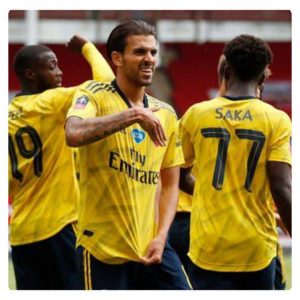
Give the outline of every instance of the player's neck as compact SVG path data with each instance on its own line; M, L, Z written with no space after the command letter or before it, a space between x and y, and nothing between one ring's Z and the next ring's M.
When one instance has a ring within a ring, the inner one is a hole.
M22 84L21 90L20 93L17 94L22 95L30 95L42 93L44 91L42 91L36 87L32 85L28 84Z
M143 102L145 91L145 87L135 85L119 77L119 79L117 76L116 81L119 87L128 100L131 104L133 106L144 106Z
M257 85L250 83L251 84L247 83L235 82L237 83L232 83L228 86L227 86L225 95L230 97L234 97L253 96L254 98L256 97L256 93Z

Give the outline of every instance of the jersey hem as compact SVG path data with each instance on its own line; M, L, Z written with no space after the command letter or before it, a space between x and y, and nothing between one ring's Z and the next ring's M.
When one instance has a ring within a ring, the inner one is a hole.
M100 251L95 251L95 247L94 247L88 243L82 241L76 244L76 249L78 246L82 246L84 248L93 256L98 260L103 263L113 265L117 265L122 264L133 261L141 263L139 260L131 258L113 257L107 258L107 255L101 255Z
M161 170L170 168L179 166L183 165L181 164L185 162L181 161L182 162L179 161L177 162L173 163L175 164L167 165L162 167Z
M292 165L292 162L289 160L278 158L280 159L272 158L267 160L269 161L267 162L275 161L273 162L277 162L288 163L286 164Z
M248 265L226 265L220 264L220 265L208 263L195 258L191 253L187 253L193 263L197 266L203 269L211 271L222 272L244 272L259 271L267 267L276 256L276 250L275 253L266 260L262 262L256 264Z
M9 241L11 246L19 246L28 244L42 241L46 239L50 238L55 235L59 232L66 226L69 224L74 222L78 220L75 217L69 220L68 220L60 225L59 227L52 230L48 233L42 236L33 238L29 238L25 240L24 239L20 240L14 239L10 239L10 241Z

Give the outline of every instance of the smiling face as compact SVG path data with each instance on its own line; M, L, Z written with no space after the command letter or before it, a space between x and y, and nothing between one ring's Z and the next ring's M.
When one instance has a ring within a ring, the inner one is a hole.
M118 68L118 74L136 86L147 86L151 84L156 65L157 65L157 53L158 51L156 39L153 35L131 35L127 37L126 46L123 53L117 52L114 53L115 58L116 58L114 62Z
M59 87L62 85L62 77L63 73L58 66L58 61L56 55L51 51L46 51L48 52L41 53L36 62L32 68L33 75L33 79L38 90L42 92L48 89Z

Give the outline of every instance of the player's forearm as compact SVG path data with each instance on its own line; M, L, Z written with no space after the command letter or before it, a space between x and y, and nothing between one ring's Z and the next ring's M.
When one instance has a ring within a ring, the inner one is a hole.
M109 65L106 61L102 55L92 43L87 43L83 46L82 50L82 54L85 58L91 67L92 69L93 78L94 80L105 81L110 81L114 79L115 78L114 74Z
M98 141L115 133L139 121L140 117L136 109L129 109L119 113L98 117L83 119L76 117L72 117L67 120L66 125L66 139L68 146L73 147L77 147L89 144Z
M178 193L179 171L179 167L175 166L177 167L173 167L161 170L161 192L159 202L159 209L158 232L158 237L164 242L165 242L170 227L175 215L177 207L178 201Z
M290 235L291 235L291 181L292 183L291 176L291 165L283 162L269 161L267 164L267 168L270 186L271 192L277 208L279 214L284 224Z
M271 188L272 191L272 195L276 204L277 209L281 219L290 236L292 235L291 218L291 184L287 182L285 183L281 183L281 186L276 188L276 187Z
M173 221L176 212L178 201L178 186L174 186L169 188L165 189L162 190L160 199L159 204L159 214L158 231L158 235L164 242L166 241L169 229Z

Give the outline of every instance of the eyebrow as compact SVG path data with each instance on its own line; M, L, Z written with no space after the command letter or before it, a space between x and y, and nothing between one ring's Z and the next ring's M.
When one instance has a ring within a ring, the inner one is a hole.
M146 47L142 46L137 46L139 47L133 48L133 51L142 51L140 50L145 51L149 51L147 50L154 51L158 51L158 48L156 47L151 48L144 46Z

